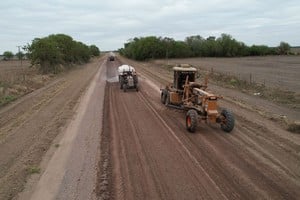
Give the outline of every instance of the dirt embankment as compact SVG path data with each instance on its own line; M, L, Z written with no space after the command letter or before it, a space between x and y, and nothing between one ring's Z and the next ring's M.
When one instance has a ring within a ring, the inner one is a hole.
M24 185L28 176L33 173L39 173L41 169L39 165L48 148L58 148L59 146L50 146L53 140L61 131L65 125L72 117L74 113L74 107L77 103L79 98L88 85L91 79L95 74L99 67L99 63L101 59L97 59L86 65L77 68L60 77L46 86L5 107L0 110L0 199L11 199L19 192L23 190Z

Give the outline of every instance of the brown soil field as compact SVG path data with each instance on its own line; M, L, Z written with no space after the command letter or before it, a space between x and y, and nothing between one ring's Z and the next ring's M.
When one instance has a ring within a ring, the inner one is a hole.
M10 102L36 90L46 85L50 81L55 77L51 74L45 75L39 73L37 69L33 67L31 69L29 60L23 60L22 62L14 60L9 61L0 61L0 107Z
M273 87L291 91L295 92L300 95L300 56L268 56L266 57L253 57L231 58L199 58L179 59L159 60L154 61L154 63L167 64L174 64L187 63L209 71L213 70L214 71L223 73L227 75L231 75L235 76L240 79L250 82L256 82L254 83L264 84L269 87Z
M201 123L194 135L186 131L185 124L185 112L168 108L160 102L160 90L173 76L169 68L147 62L142 63L120 57L115 61L109 62L105 56L52 80L45 86L0 109L0 199L297 199L300 195L300 135L291 133L284 129L273 115L284 112L288 117L298 119L299 111L284 107L234 89L230 89L210 84L209 89L223 95L224 99L220 101L220 106L233 111L236 121L234 130L230 133L223 132L218 125ZM128 90L125 94L119 87L116 68L123 63L135 66L139 76L140 91ZM187 60L177 60L182 63Z
M30 62L26 60L22 61L22 67L20 61L11 60L13 61L0 61L0 81L3 82L14 83L23 81L23 75L26 75L33 71L34 70L29 68L30 64Z
M198 68L202 78L209 74L210 87L220 95L227 97L227 100L234 101L244 107L254 110L268 118L277 121L286 128L295 122L299 124L300 102L299 83L300 83L298 76L300 68L299 56L269 56L267 57L226 58L198 58L184 59L156 60L146 63L140 63L155 71L159 70L166 78L165 83L171 81L172 77L170 66L181 63L189 63ZM278 70L286 68L282 63L286 63L286 66L293 66L291 72L283 73L280 77L280 79L288 80L293 83L288 91L288 82L282 83L283 87L268 86L266 81L271 82L278 79L275 75L266 71L269 67L265 67L263 63L272 63L276 66L278 66ZM241 82L241 86L236 86L231 83L231 76L235 80L243 80L241 74L244 74L246 84ZM258 75L264 77L269 77L264 79L263 87L260 83L255 83L253 80L254 75ZM249 83L249 73L252 73L252 84ZM210 67L214 67L214 74L216 75L211 76L212 71ZM240 91L237 97L236 95L236 91ZM239 69L237 74L234 69Z

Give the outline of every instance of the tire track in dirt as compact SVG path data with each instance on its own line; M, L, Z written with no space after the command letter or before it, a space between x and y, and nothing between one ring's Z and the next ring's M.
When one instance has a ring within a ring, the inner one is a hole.
M112 133L112 152L113 179L113 194L116 199L139 199L143 198L150 199L191 199L195 198L216 199L227 199L214 182L193 157L169 129L166 123L162 122L150 105L143 96L143 93L130 92L126 93L121 92L117 84L111 84L108 91L109 97L110 119L107 123L111 124L105 131Z
M196 134L185 134L184 114L176 111L167 109L157 103L159 100L159 94L153 95L154 93L148 92L149 88L140 91L150 95L145 98L150 100L156 111L162 112L163 117L173 130L181 129L181 133L176 131L180 139L189 150L205 168L221 188L228 198L232 199L255 199L259 198L268 199L295 199L299 196L300 182L299 175L300 171L299 150L300 146L298 140L293 140L295 136L288 136L288 132L284 131L267 120L235 105L223 101L221 104L235 110L237 121L235 131L231 134L224 134L217 126L201 124ZM141 71L146 77L154 77L156 73L143 73L145 69ZM257 123L257 120L261 120L261 123ZM137 66L137 71L141 68Z
M270 196L282 199L294 199L299 193L299 175L299 168L295 167L300 164L297 155L299 145L291 145L294 153L290 154L291 151L282 151L281 147L278 143L279 139L274 138L274 143L270 142L272 145L261 152L259 150L263 149L265 141L261 141L259 135L267 133L271 136L272 132L249 121L241 123L239 121L239 115L237 118L238 122L233 134L227 134L222 132L218 127L213 125L209 126L201 124L196 134L190 134L185 131L184 114L165 108L166 114L160 106L154 103L157 110L163 113L162 115L169 125L173 126L173 130L181 130L181 133L177 132L179 138L184 144L195 156L199 162L204 163L205 169L222 188L223 186L223 192L227 194L229 198L241 198L245 199L262 198L268 199ZM289 157L288 161L294 165L294 168L288 168L282 157ZM250 141L249 133L259 136ZM278 148L278 151L274 153L272 148ZM156 95L156 101L159 101L159 95ZM284 156L277 157L280 152ZM248 146L244 141L251 142ZM286 140L285 145L290 146ZM252 152L257 150L257 154ZM263 155L264 159L261 158Z
M191 157L183 146L180 146L179 141L170 134L169 130L151 110L144 106L145 100L140 97L138 93L121 93L117 85L110 90L118 91L110 97L111 108L118 110L113 112L114 125L117 130L111 130L116 144L112 149L117 152L112 154L117 156L112 163L120 162L120 177L113 178L122 182L114 182L114 184L121 186L121 192L115 190L113 194L120 194L115 199L139 199L143 198L152 199L177 199L199 197L211 199L224 199L225 197L220 191L219 193L217 187L214 183L201 168L195 161L191 160ZM133 115L129 110L134 109L139 114ZM156 133L152 132L155 126ZM120 103L118 99L124 99ZM122 125L115 125L119 123Z
M207 141L203 142L206 138L202 138L200 143L195 142L195 137L202 136L194 134L190 134L186 131L184 121L184 114L181 112L173 112L173 110L165 109L161 109L156 108L156 110L159 110L160 114L168 124L173 128L170 130L178 130L180 131L173 132L175 136L178 140L182 148L186 149L192 159L196 163L201 167L202 173L209 177L214 183L216 187L214 188L219 188L224 195L222 199L229 198L227 199L240 198L244 198L249 195L246 190L242 190L238 185L232 184L231 180L227 176L223 171L223 168L217 165L215 160L210 159L214 157L216 153L214 145ZM212 132L218 132L221 130L217 129ZM203 147L209 147L207 149ZM210 132L209 130L205 132ZM161 105L157 106L160 107Z

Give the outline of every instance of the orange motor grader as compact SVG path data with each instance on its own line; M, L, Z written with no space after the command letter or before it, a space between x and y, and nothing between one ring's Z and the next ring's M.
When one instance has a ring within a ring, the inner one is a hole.
M197 127L198 122L203 121L207 123L218 123L221 125L221 129L227 132L231 132L234 127L234 118L233 114L229 110L224 109L219 112L217 103L218 99L223 98L220 96L218 96L206 91L207 87L207 78L204 84L200 84L195 82L197 71L197 69L187 65L180 65L173 68L174 74L174 78L173 83L168 85L163 89L161 89L161 102L167 106L173 108L179 109L187 111L186 116L186 127L189 132L195 132Z

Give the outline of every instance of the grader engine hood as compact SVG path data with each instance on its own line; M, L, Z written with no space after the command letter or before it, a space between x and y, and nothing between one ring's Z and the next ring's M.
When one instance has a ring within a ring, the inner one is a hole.
M217 107L217 101L220 97L203 90L198 88L193 88L193 94L195 94L199 97L198 98L204 106L205 111L207 112L208 116L210 116L210 120L215 121L218 114Z

